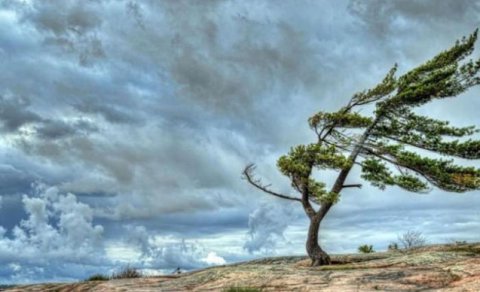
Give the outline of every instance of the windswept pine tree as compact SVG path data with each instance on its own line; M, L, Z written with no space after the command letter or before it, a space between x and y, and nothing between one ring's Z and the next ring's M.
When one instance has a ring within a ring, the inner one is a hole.
M408 191L417 193L428 192L433 186L445 191L460 193L480 189L480 169L455 164L454 157L473 160L480 158L480 141L465 138L479 131L474 127L455 127L444 121L417 114L414 109L436 99L440 99L457 96L479 83L480 60L466 60L473 52L478 30L472 34L459 41L451 48L442 52L427 62L397 78L395 74L397 70L396 65L390 70L382 81L373 88L354 94L346 106L335 112L319 112L308 119L309 125L317 137L315 143L293 147L288 154L279 158L277 164L279 171L290 179L292 188L300 195L286 195L273 191L254 176L254 164L248 165L243 172L244 178L251 184L260 190L276 197L301 203L310 223L306 245L306 250L314 266L319 265L330 264L330 257L318 244L320 224L334 204L339 201L340 195L345 188L361 187L361 184L350 184L346 182L352 168L357 166L361 168L361 178L382 190L389 186L397 186ZM338 175L328 191L325 183L314 179L313 172L327 169L338 170ZM374 104L374 110L370 116L359 115L359 108Z

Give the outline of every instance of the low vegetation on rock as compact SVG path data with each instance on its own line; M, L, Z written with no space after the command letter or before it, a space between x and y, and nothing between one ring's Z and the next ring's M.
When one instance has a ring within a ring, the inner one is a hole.
M110 280L110 277L102 274L95 274L86 279L86 281L106 281Z
M136 278L138 278L142 277L142 273L140 272L135 268L128 266L127 266L123 268L118 272L112 274L111 278L114 279Z
M142 273L135 268L127 265L128 266L126 266L122 268L118 272L114 273L113 272L111 276L109 276L102 274L95 274L87 278L85 281L108 281L114 279L124 279L135 278L139 278L143 276Z
M366 245L362 245L358 247L358 251L361 253L371 253L375 252L372 245L370 245L364 244Z

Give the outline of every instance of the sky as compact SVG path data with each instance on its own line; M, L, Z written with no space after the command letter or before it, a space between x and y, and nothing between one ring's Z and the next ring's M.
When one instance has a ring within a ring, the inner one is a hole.
M258 175L280 192L291 193L288 180L276 170L276 159L295 145L310 143L316 138L307 125L308 117L320 110L333 111L345 104L354 93L377 84L396 62L401 74L428 60L480 26L480 1L467 0L339 1L248 0L244 1L127 0L0 0L0 284L80 280L97 273L109 274L128 264L148 274L172 273L177 267L187 270L269 256L304 255L308 222L300 205L260 193L240 178L246 164L256 162ZM382 251L408 229L422 232L430 244L459 240L480 241L480 191L454 195L434 189L428 194L411 194L394 187L381 192L365 183L362 189L347 189L321 226L321 244L330 253L355 252L359 245L370 244ZM421 113L451 121L453 126L480 125L480 88L474 88L454 99L438 100L419 109ZM348 181L360 183L359 170L354 168ZM325 173L322 177L331 184L335 173ZM479 167L480 163L461 161Z

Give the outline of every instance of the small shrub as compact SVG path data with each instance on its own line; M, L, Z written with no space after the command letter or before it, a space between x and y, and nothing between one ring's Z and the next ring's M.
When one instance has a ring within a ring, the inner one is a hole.
M426 238L423 236L421 232L417 231L409 230L403 234L398 236L398 240L405 250L407 250L424 246L426 242Z
M129 266L125 266L121 271L117 273L113 273L111 278L114 279L135 278L143 277L142 276L142 274L135 268Z
M102 274L95 274L91 276L84 281L108 281L110 278L109 277Z
M364 244L366 245L362 245L358 247L358 251L361 253L365 253L365 254L369 253L373 253L375 252L372 245L368 245Z
M393 242L389 244L388 247L388 251L398 251L398 243L394 242Z

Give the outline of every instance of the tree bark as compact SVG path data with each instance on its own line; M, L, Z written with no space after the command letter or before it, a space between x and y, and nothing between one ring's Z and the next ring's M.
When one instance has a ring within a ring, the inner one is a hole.
M329 255L319 246L318 239L319 229L322 218L318 216L314 216L314 217L310 219L310 223L307 240L306 244L306 248L308 255L311 260L311 266L329 265L331 262Z

